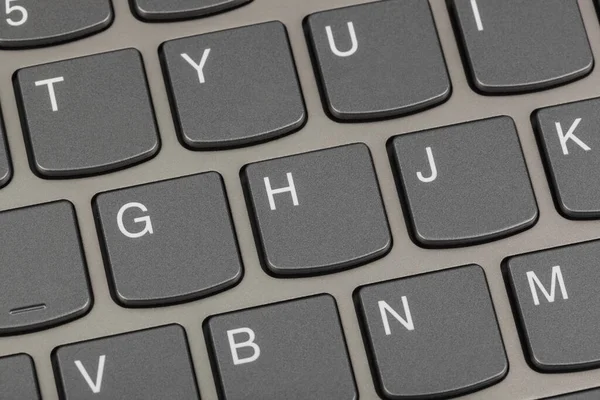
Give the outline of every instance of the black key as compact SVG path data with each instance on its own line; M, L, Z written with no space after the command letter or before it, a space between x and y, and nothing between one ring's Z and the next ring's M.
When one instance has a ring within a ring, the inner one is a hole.
M462 395L491 385L501 380L508 372L508 364L483 270L477 264L464 267L366 286L359 289L356 298L358 311L361 318L367 346L371 354L372 366L380 395L387 399L411 398L434 399Z
M272 400L284 399L289 400L323 399L332 400L354 400L358 397L334 299L327 294L249 309L211 317L204 326L221 397L225 400L251 399Z
M53 359L61 400L112 400L119 399L170 400L187 400L200 399L188 348L185 330L179 324L166 326L62 346L54 351Z
M0 188L8 184L12 176L12 168L4 131L4 127L0 118Z
M261 252L263 265L267 271L275 275L288 276L331 272L357 266L382 256L391 248L391 235L368 148L363 143L344 146L250 164L241 172L258 242Z
M0 213L0 244L0 259L2 263L3 277L0 281L0 334L12 334L46 328L72 320L85 314L91 308L92 300L88 284L86 267L73 207L67 200L8 211Z
M536 112L533 119L539 139L540 146L543 154L558 210L566 217L575 219L588 218L600 218L600 183L597 178L597 172L600 168L600 156L597 152L600 148L600 138L597 134L597 128L600 124L600 99L592 99L543 109Z
M504 267L513 302L514 311L518 318L524 344L527 350L529 361L536 370L547 372L575 370L600 367L600 343L596 338L600 323L600 294L596 286L600 276L597 261L600 257L600 240L512 257L504 263Z
M167 1L161 0L131 0L131 4L134 11L139 18L148 21L166 21L182 19L203 17L212 14L225 11L245 4L253 0L171 0Z
M35 368L31 357L25 354L20 354L11 356L0 358L0 397L4 400L41 400L36 377Z
M462 41L463 50L474 87L483 93L494 94L507 94L544 89L569 82L587 75L592 70L594 62L587 36L576 0L450 0L449 5L454 10L456 28Z
M187 146L193 149L225 148L251 144L284 135L300 128L306 120L306 114L285 27L278 21L244 27L169 41L163 44L160 51L176 124L181 141Z
M600 396L600 388L596 388L598 389L593 389L589 390L566 394L553 397L546 399L549 400L597 400Z
M110 0L60 0L42 1L20 0L4 0L0 10L0 48L23 48L56 44L80 38L100 31L108 27L112 23L113 13Z
M242 265L221 177L215 171L101 194L93 202L114 297L124 306L153 306L195 299L226 289L234 285L241 279Z
M497 239L519 232L532 226L537 220L538 212L536 203L514 123L509 117L498 117L489 119L471 122L398 136L391 141L390 152L399 183L399 190L403 196L414 239L421 245L428 247L463 246Z
M419 0L396 0L371 3L312 14L307 20L307 31L312 47L317 74L320 78L324 102L330 114L339 120L362 120L397 116L425 109L443 102L450 96L451 86L430 8L428 2Z
M141 57L135 49L122 50L31 67L19 70L14 78L26 137L28 141L32 166L35 172L44 177L70 177L107 172L143 161L153 156L159 149L158 135Z

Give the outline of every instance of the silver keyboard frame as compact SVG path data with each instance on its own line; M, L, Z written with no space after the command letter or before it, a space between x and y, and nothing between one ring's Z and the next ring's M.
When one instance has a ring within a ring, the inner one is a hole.
M8 186L0 190L0 210L64 199L71 201L76 207L95 302L88 315L65 325L34 333L0 338L0 356L25 352L33 357L43 398L49 400L58 398L51 362L51 352L60 345L172 323L179 323L186 329L202 399L217 399L217 394L202 328L203 321L210 315L325 292L336 298L361 399L378 399L352 298L353 290L362 285L473 263L481 265L485 270L509 361L509 373L501 383L462 398L493 400L525 400L575 391L600 385L600 369L566 374L542 374L531 369L525 359L500 266L506 256L600 238L600 221L572 221L564 218L556 211L530 120L531 112L542 107L600 96L600 71L596 70L582 80L544 92L504 97L488 97L477 94L469 86L446 5L444 0L430 0L453 87L451 98L441 106L411 116L379 122L344 124L332 121L324 112L303 29L303 17L315 12L365 2L361 0L257 0L236 10L202 19L171 23L144 23L134 17L126 0L113 0L116 17L112 26L100 34L62 45L32 50L0 51L0 98L14 171L13 179ZM191 303L155 309L127 309L119 306L111 299L91 206L93 196L100 192L205 171L218 171L224 178L245 270L244 277L239 285L222 293ZM394 241L392 251L383 258L362 267L325 276L293 279L277 279L266 274L261 268L239 177L240 168L251 162L356 142L366 142L372 153ZM507 114L516 122L540 211L540 219L533 228L509 238L473 247L443 250L430 250L417 247L409 237L386 150L386 141L394 135L488 117ZM30 170L13 88L12 76L19 68L134 46L143 54L162 142L161 150L154 159L121 171L88 178L64 180L43 180ZM263 22L280 19L287 27L308 112L308 123L299 132L262 144L233 150L193 152L184 148L177 139L158 54L158 45L167 40ZM600 62L600 23L592 0L578 0L595 58Z

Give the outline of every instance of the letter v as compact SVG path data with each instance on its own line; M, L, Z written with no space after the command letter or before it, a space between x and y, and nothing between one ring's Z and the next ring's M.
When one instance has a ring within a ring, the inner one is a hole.
M93 382L87 371L83 365L80 360L76 360L75 364L93 393L97 394L101 391L101 387L102 383L104 367L105 363L105 355L101 355L99 358L97 373L95 382Z

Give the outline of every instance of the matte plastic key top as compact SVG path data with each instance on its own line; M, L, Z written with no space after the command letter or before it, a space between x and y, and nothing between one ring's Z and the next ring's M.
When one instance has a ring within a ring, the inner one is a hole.
M161 46L160 52L176 125L181 141L192 149L226 148L247 145L281 136L299 129L306 121L306 112L285 27L279 22L268 22L259 24L168 41Z
M565 394L544 399L545 400L597 400L600 396L600 388L595 388L593 389Z
M0 397L4 400L41 400L38 387L34 364L32 358L25 354L18 354L0 358Z
M168 325L155 328L61 346L53 352L53 362L61 400L123 400L127 399L152 400L199 400L198 390L188 348L185 330L180 325Z
M442 52L428 2L420 0L394 0L376 2L321 12L309 16L307 20L307 34L312 46L316 71L320 77L324 102L330 114L340 120L363 120L397 116L434 106L446 100L450 96L451 87Z
M532 226L537 220L538 210L514 123L508 116L487 119L397 136L390 143L390 153L407 213L407 219L412 226L412 233L415 241L426 247L439 247L469 245L496 239L519 232Z
M556 205L560 212L568 218L577 219L600 218L600 182L597 178L597 172L600 168L600 136L597 129L600 124L600 99L596 98L546 108L539 110L534 114L533 121L537 132L542 153L545 159L548 175L554 192Z
M366 341L371 354L370 358L380 394L384 399L437 399L469 393L500 381L508 372L508 364L483 270L477 264L453 269L370 285L359 289L356 295L357 306L362 320Z
M76 39L101 31L110 25L113 19L113 13L110 0L36 0L32 1L22 0L3 0L0 9L0 48L22 48L55 44Z
M335 302L331 296L320 295L311 297L253 308L210 317L204 325L205 334L211 354L211 360L222 400L356 400L358 397Z
M9 182L12 177L12 165L8 148L6 141L3 124L0 119L0 188L5 186Z
M190 300L212 294L235 285L241 279L242 267L222 180L218 173L212 172L143 185L100 194L93 201L114 297L124 306L154 306Z
M2 264L0 284L0 335L18 333L45 328L69 321L85 314L91 306L92 300L88 284L86 266L72 205L66 201L61 201L7 211L0 213L0 259Z
M571 81L586 75L592 70L594 61L579 8L576 0L451 0L449 3L454 12L456 27L461 39L466 62L470 71L473 85L481 92L494 94L506 94L544 89Z
M150 0L131 0L133 10L141 19L149 21L166 21L202 17L219 12L226 11L231 9L248 3L253 0Z
M17 72L14 79L25 135L29 145L30 163L37 174L49 178L81 176L102 173L132 165L151 158L158 151L159 142L157 129L141 56L136 49L126 49L24 68Z
M265 269L275 275L288 276L333 272L357 266L382 256L391 248L391 237L371 158L368 148L362 144L354 144L250 164L242 172L249 206L252 213L257 242L260 247Z
M514 310L520 326L529 361L536 369L547 372L557 372L600 367L600 342L597 337L600 327L600 293L597 288L600 277L600 270L597 263L600 258L600 241L593 241L511 257L505 261L504 268L513 301Z

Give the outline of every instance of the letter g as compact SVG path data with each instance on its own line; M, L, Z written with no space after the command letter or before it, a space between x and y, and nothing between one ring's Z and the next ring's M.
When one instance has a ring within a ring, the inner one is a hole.
M130 238L139 238L144 236L147 234L153 234L153 229L151 221L150 216L146 216L134 218L133 222L138 223L144 223L145 225L143 230L139 232L133 233L128 231L125 227L123 223L123 216L124 212L131 208L136 208L144 212L148 211L146 207L142 203L132 202L126 204L122 206L117 215L117 221L119 229L124 235Z

